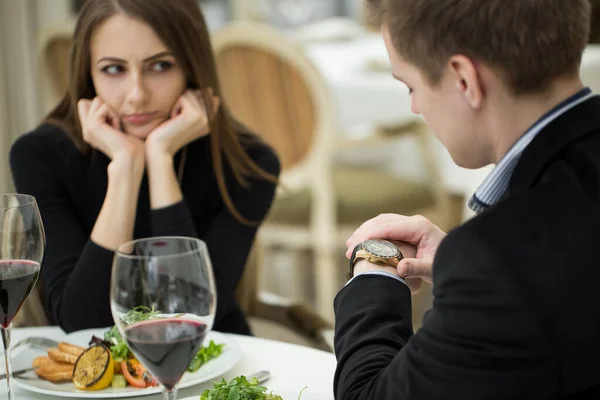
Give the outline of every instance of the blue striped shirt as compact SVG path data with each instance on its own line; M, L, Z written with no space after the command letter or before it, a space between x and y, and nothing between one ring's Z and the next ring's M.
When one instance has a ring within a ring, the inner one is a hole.
M522 154L526 148L538 134L542 130L550 123L558 117L579 104L595 96L590 89L586 87L574 95L563 101L543 116L531 127L524 134L512 147L486 178L469 200L468 205L472 210L478 214L499 201L507 190L511 176Z

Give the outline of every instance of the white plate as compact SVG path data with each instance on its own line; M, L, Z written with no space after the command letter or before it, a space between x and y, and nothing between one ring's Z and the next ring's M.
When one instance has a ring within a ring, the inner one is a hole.
M241 358L242 352L237 342L229 336L216 332L210 331L205 340L205 344L212 340L219 344L224 344L223 352L219 357L207 363L194 373L185 373L178 385L179 390L218 378L233 368ZM15 384L22 388L34 392L54 396L67 397L100 398L122 398L149 395L161 393L161 387L142 389L130 387L119 389L108 388L97 392L80 391L71 383L55 384L40 379L28 380L16 378L14 380ZM87 347L91 337L95 335L102 338L107 329L93 329L76 332L66 335L64 341L81 346ZM37 355L43 355L43 351L35 349L24 349L18 353L18 358L27 360L29 366Z

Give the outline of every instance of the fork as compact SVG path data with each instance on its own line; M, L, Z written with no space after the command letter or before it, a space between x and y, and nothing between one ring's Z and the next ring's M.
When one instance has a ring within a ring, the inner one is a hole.
M51 339L46 338L42 337L28 337L21 340L14 345L10 347L11 351L24 346L28 346L45 350L46 349L58 346L58 342Z
M22 379L27 380L33 380L38 378L36 377L29 377L24 375L29 372L34 371L38 368L40 367L37 366L35 367L31 367L14 371L13 371L11 376L14 378ZM0 375L0 380L6 379L7 375L5 373Z
M42 337L28 337L21 340L14 345L10 347L11 352L18 349L22 347L27 347L27 346L44 350L54 347L58 347L58 342L54 341L54 340ZM15 371L14 377L17 379L29 380L38 379L37 377L29 377L24 374L30 370L34 370L36 368L30 368L20 371Z

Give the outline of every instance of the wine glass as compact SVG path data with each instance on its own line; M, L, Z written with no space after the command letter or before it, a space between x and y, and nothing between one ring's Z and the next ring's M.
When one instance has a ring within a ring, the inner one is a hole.
M114 321L125 342L136 357L163 387L163 395L165 400L177 400L176 386L188 366L201 347L205 337L213 325L216 308L216 292L211 261L205 243L199 239L184 237L157 237L135 240L119 246L114 258L111 285L111 308Z
M4 350L6 368L8 399L12 400L14 395L12 389L12 375L9 350L12 322L37 283L45 247L45 236L41 218L35 198L29 195L15 194L0 194L0 327Z

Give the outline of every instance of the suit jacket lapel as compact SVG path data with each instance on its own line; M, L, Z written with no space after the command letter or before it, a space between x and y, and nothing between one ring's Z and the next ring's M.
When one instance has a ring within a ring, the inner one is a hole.
M546 166L557 154L571 143L590 134L600 130L600 96L596 96L578 105L557 118L541 131L527 147L521 156L513 172L509 185L508 191L504 197L514 194L527 189L535 182Z

